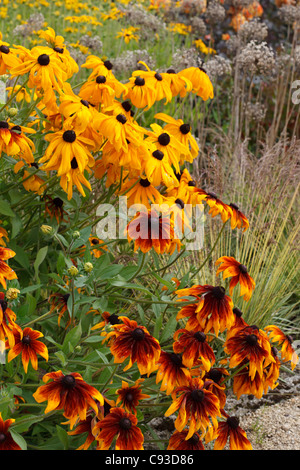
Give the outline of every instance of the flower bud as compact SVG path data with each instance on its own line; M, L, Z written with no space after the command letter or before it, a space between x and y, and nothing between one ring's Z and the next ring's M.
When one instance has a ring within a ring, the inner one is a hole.
M21 291L16 288L9 288L6 293L6 298L10 300L13 300L17 298L19 293L21 293L19 292Z
M11 117L13 117L17 115L19 111L18 108L14 107L12 107L8 109L8 115Z
M71 266L68 270L68 272L70 275L75 277L76 275L77 277L78 272L79 272L77 268L75 267L77 266Z
M85 272L90 273L93 269L93 264L89 262L87 262L84 264L84 268Z
M74 231L72 236L75 240L76 239L80 238L80 232L78 231Z
M53 227L52 227L48 225L42 225L40 228L43 233L46 234L51 234L53 231Z

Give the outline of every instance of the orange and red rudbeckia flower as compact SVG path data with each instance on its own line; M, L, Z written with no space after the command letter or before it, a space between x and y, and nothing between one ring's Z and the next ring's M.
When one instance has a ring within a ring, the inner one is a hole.
M104 399L101 393L96 389L85 382L80 374L75 372L64 375L61 370L48 373L43 376L43 381L45 385L40 386L33 395L37 403L48 402L45 413L55 410L64 410L63 416L70 420L70 427L72 428L79 417L82 420L86 420L87 412L91 407L98 414L98 401L102 406L104 403ZM52 382L47 383L50 379Z
M60 326L61 320L65 313L67 313L67 317L68 316L65 328L69 328L68 327L71 323L71 317L70 313L68 309L68 300L70 296L69 292L64 294L62 293L57 292L52 294L48 297L48 301L50 304L50 313L54 311L55 309L58 313L58 326Z
M133 364L136 363L141 375L147 374L149 376L153 371L157 369L157 364L160 354L160 347L159 343L148 331L145 327L140 325L135 321L121 315L120 319L123 323L112 325L113 331L108 333L105 339L109 341L108 345L116 363L122 363L129 357L129 363L123 370L127 370L132 367Z
M188 385L191 376L190 372L187 367L183 364L182 360L182 356L173 352L168 352L162 351L158 360L158 368L156 376L156 383L162 382L161 383L160 391L165 391L167 395L171 394L175 388L184 385Z
M174 341L173 348L175 353L182 353L183 364L190 369L195 366L201 366L205 371L209 370L215 362L215 356L213 350L209 345L206 340L207 340L205 333L198 331L190 331L183 328L176 331L174 335Z
M269 325L263 329L269 334L269 339L274 343L278 343L280 346L280 351L282 360L286 362L290 360L292 369L293 371L299 361L299 358L292 345L293 339L290 335L286 335L280 328L274 325Z
M176 450L188 451L205 450L204 446L202 442L198 433L194 433L189 439L185 439L188 433L188 430L184 429L183 431L179 432L180 431L175 431L170 438L168 445L167 450L173 450L178 451Z
M229 207L231 208L232 212L230 223L231 223L231 228L233 229L237 227L238 229L243 228L243 232L245 232L249 227L249 222L247 218L240 210L238 206L234 203L230 203Z
M38 363L37 354L41 355L48 362L48 350L45 344L44 344L37 339L43 336L42 332L26 327L21 333L18 329L14 329L13 332L15 339L15 344L12 349L8 352L7 361L9 362L21 353L22 362L25 373L27 373L28 367L29 362L31 362L33 369L36 370L38 369Z
M110 413L106 415L103 419L96 424L93 430L94 433L98 442L97 450L108 450L111 446L115 438L115 450L143 450L144 437L141 431L137 425L137 417L131 413L127 412L122 408L115 407L110 409ZM100 430L100 432L96 433Z
M15 256L16 253L12 250L11 249L0 246L0 282L5 290L7 288L6 284L6 280L10 280L17 279L17 275L13 269L9 267L5 261Z
M206 334L213 331L218 337L219 332L222 332L226 329L230 328L234 321L233 307L233 303L231 298L225 294L225 290L222 286L200 285L196 285L189 288L181 289L176 292L179 297L188 296L196 297L199 301L196 309L197 315L197 319L203 332Z
M0 292L0 341L5 342L7 338L8 345L11 349L15 343L15 337L13 333L13 329L17 329L22 336L22 329L17 325L16 320L16 314L9 308L3 292Z
M116 401L116 406L120 403L123 408L128 412L135 414L137 413L136 407L139 403L139 401L146 398L150 398L150 396L142 393L142 391L140 387L144 379L140 378L133 385L129 385L126 381L122 381L122 387L117 390L118 397Z
M236 416L230 416L223 412L227 420L218 422L217 437L214 444L214 450L223 450L229 438L229 450L252 450L252 446L247 438L246 433L239 425L239 418Z
M181 242L176 236L174 228L174 222L167 213L160 214L151 208L148 212L144 210L137 213L135 217L127 224L127 236L129 242L134 240L134 250L140 249L143 253L147 253L153 247L157 254L167 253L172 254L176 248L180 252Z
M249 301L251 297L256 284L252 277L248 274L247 267L240 263L234 258L229 256L223 256L216 261L216 265L220 265L217 270L216 274L223 272L223 279L231 277L229 288L229 292L231 296L235 286L239 283L240 285L240 296L244 296L243 297L245 301Z
M92 443L95 442L95 437L92 431L92 430L96 423L96 416L92 412L88 412L85 420L79 422L75 429L71 431L68 431L68 435L79 435L87 433L87 436L85 441L81 446L76 449L79 450L88 450Z
M249 375L252 381L253 380L257 372L261 378L263 375L263 368L275 361L271 351L271 345L267 334L256 326L252 325L236 330L234 334L227 339L224 344L224 352L230 356L229 367L232 368L241 365L246 361L249 361Z
M8 419L4 421L2 417L0 411L0 450L22 450L20 446L14 441L11 434L9 430L10 426L16 421L13 419Z
M204 387L205 385L202 379L195 377L189 381L189 385L178 387L174 392L174 400L172 404L165 413L165 416L169 416L177 411L178 411L178 415L175 421L175 429L180 432L187 426L189 427L189 431L186 436L186 440L190 439L196 431L201 431L201 437L204 435L208 427L210 427L213 422L214 427L217 421L217 417L220 416L220 410L218 397Z

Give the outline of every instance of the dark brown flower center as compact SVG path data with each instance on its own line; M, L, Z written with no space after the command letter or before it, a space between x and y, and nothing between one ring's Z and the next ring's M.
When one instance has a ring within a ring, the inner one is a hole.
M177 204L182 210L184 207L184 203L182 199L178 198L175 200L175 204Z
M23 335L22 342L23 343L27 345L29 345L31 341L31 339L29 335L25 335L24 337Z
M212 192L209 192L207 193L210 198L217 199L217 197L216 193Z
M143 187L149 187L151 183L149 181L147 178L141 178L139 182L139 184Z
M56 46L56 47L53 48L53 50L61 54L64 52L64 49Z
M102 84L106 82L106 77L102 75L98 75L100 76L97 76L96 81L97 84Z
M0 121L0 128L7 129L9 128L9 126L7 122L5 121Z
M160 73L155 73L154 77L159 81L163 81L161 80L163 79Z
M219 383L222 377L222 372L216 368L214 368L210 370L208 375L210 379L214 381L215 383Z
M246 340L247 344L250 346L254 346L256 345L258 341L258 337L254 334L249 334L251 335L247 335Z
M121 104L123 108L126 112L129 112L131 110L132 106L130 102L126 100L127 101L123 101Z
M39 65L43 66L47 66L50 62L50 58L49 55L45 54L41 54L38 58L38 61Z
M21 133L22 131L21 127L18 125L16 125L12 127L11 130L12 131L17 133Z
M212 288L212 294L216 299L221 300L223 299L225 295L225 291L224 287L219 286Z
M179 129L181 133L185 135L189 133L190 131L190 125L188 124L182 124Z
M123 114L118 114L116 117L116 118L121 124L125 124L127 121L127 119L125 115Z
M76 379L71 375L65 375L61 380L64 386L71 388L75 385L76 381Z
M239 267L239 268L242 274L243 272L243 274L247 273L247 267L244 265L240 264Z
M179 354L173 353L171 353L170 356L171 362L175 365L179 367L183 366L182 365L182 358Z
M72 130L68 130L63 133L63 139L65 142L72 143L76 140L76 133Z
M0 433L0 444L4 442L6 439L6 435L4 433Z
M175 74L176 73L174 69L171 68L167 70L167 73L171 74Z
M121 324L120 323L119 317L115 314L111 314L113 315L110 315L108 319L109 323L113 325L117 324Z
M66 303L67 303L70 296L70 294L68 293L63 295L63 299L65 302Z
M153 157L160 161L163 159L164 155L164 153L163 152L159 150L155 150L152 154Z
M105 62L104 60L104 66L108 69L106 70L111 70L113 67L112 63L108 60L106 60Z
M99 239L93 238L91 241L92 244L95 245L99 244Z
M239 210L239 207L234 203L230 203L230 207L235 208L233 209Z
M1 45L0 47L0 51L5 54L8 54L10 51L9 47L5 45Z
M243 314L241 310L239 308L235 307L233 310L233 312L237 317L241 318Z
M170 137L168 133L164 133L160 134L158 138L158 143L159 141L160 145L167 146L170 142Z
M191 392L191 396L192 400L197 402L199 403L203 401L204 397L204 392L202 390L196 389Z
M78 168L78 164L76 159L74 156L71 162L71 167L72 169L76 169Z
M145 81L144 78L138 76L135 80L134 84L138 86L143 86L145 85Z
M81 99L81 104L82 104L87 107L89 108L89 102L86 100Z
M206 338L206 337L205 333L201 332L197 332L194 334L194 338L198 341L202 343L205 342Z
M4 299L0 299L0 306L2 309L2 311L4 314L7 308L7 303Z
M122 418L119 423L120 428L124 430L129 430L131 428L132 424L129 418Z
M235 429L237 429L239 425L239 418L235 416L231 417L228 417L227 420L227 424L228 424L230 428Z
M62 199L58 198L60 197L55 197L53 200L53 204L57 207L61 208L63 206L63 202Z
M188 442L191 444L197 444L199 441L199 437L195 432L192 437L188 439Z
M193 187L197 186L196 185L196 182L193 180L192 180L188 182L188 186Z
M145 332L141 328L137 328L133 330L132 335L133 339L137 341L139 341L143 340L145 336Z
M290 335L286 335L286 337L288 340L291 345L293 341L293 337Z
M126 401L131 402L133 401L134 397L132 392L127 392L126 395Z

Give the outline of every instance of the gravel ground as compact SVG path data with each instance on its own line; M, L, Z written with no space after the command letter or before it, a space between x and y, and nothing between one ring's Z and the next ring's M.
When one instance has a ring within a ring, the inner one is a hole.
M264 406L255 411L244 416L241 421L241 427L245 430L254 450L300 450L300 396L298 395L292 398L284 400L279 403L272 405Z
M292 374L283 374L278 386L272 391L270 390L266 396L259 400L252 396L242 396L238 401L234 398L227 400L227 411L240 417L240 426L245 430L254 450L300 450L300 369L298 366Z
M226 410L229 414L240 418L240 426L245 430L254 450L300 450L300 368L298 367L291 373L281 374L281 379L277 387L259 400L253 396L243 395L238 401L233 395L227 398ZM175 415L168 418L155 418L149 423L156 433L162 439L168 439L174 430L174 425ZM149 446L148 448L154 449L155 447Z

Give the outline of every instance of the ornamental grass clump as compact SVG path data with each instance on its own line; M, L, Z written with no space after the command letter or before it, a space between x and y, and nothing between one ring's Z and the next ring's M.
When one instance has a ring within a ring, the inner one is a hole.
M127 25L120 22L120 53L117 57L100 56L99 49L108 54L103 37L94 40L81 29L81 51L85 58L81 65L73 59L66 34L45 24L37 33L37 44L15 44L1 33L0 68L8 93L0 109L0 284L0 318L1 378L0 450L146 450L154 443L161 450L253 449L240 419L228 410L227 399L229 392L238 399L243 395L261 397L278 386L282 368L294 371L299 359L290 331L277 321L273 311L287 307L274 291L292 286L297 226L292 224L296 194L286 167L281 164L278 144L278 165L267 171L270 155L259 162L253 172L249 163L242 178L238 167L228 165L228 153L224 152L223 171L228 168L228 182L235 183L228 192L208 170L212 160L208 158L205 177L200 179L197 169L205 157L195 117L201 106L214 107L217 77L222 68L227 79L233 70L229 59L211 57L207 67L199 59L180 66L179 52L171 53L164 67L141 58L137 48L127 66L116 66L122 49L143 39L126 35ZM100 17L104 23L133 17L134 29L154 20L140 4L136 11L107 4ZM88 16L83 3L77 3L75 14L64 17L70 25L100 26L96 7ZM154 417L174 417L174 426L165 440L160 440L149 422ZM206 10L206 2L192 4L215 28L214 9L224 18L227 10L216 1ZM270 65L254 59L256 70L250 70L243 51L239 54L238 69L253 74ZM286 262L285 281L282 287L269 272ZM262 182L272 184L273 200L267 190L261 191ZM263 43L249 45L261 54L267 46ZM190 16L186 1L176 7ZM232 13L246 13L236 1ZM170 11L166 2L158 22ZM192 244L203 231L202 245ZM247 171L254 178L251 187L246 180ZM170 63L177 54L176 68ZM238 138L240 128L232 126Z

